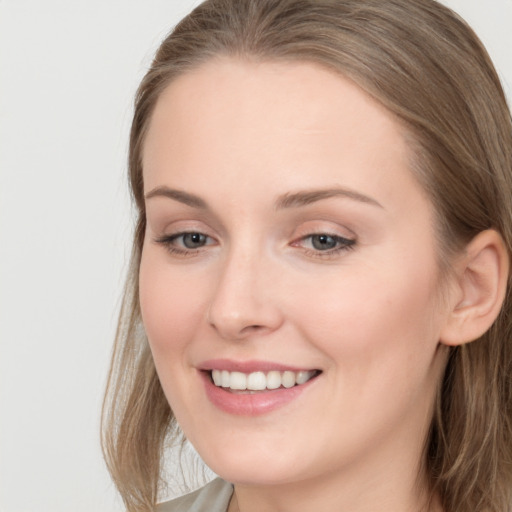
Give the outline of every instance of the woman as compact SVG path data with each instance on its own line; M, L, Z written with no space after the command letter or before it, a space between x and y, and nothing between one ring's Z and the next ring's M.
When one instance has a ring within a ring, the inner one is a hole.
M221 479L201 491L163 506L160 510L297 511L509 511L512 496L510 258L512 251L512 127L504 95L488 56L473 32L447 8L426 0L210 0L198 7L164 40L137 94L130 146L130 180L138 212L132 259L105 405L104 449L111 472L129 511L154 510L160 484L161 460L166 440L183 434Z

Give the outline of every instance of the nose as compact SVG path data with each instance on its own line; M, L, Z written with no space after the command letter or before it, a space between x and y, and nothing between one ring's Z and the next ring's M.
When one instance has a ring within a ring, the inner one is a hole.
M273 273L268 263L258 255L238 254L232 254L223 265L218 282L207 313L207 319L210 325L223 338L227 340L242 340L255 335L264 335L272 332L279 328L283 321L283 316L278 303L275 287L276 280L271 277Z

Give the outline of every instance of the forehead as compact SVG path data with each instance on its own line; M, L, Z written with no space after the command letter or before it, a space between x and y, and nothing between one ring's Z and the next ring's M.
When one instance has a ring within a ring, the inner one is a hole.
M397 179L414 182L409 164L410 157L401 126L392 114L352 82L338 74L312 63L250 62L224 58L211 61L178 77L161 94L153 113L143 151L144 182L146 191L168 180L179 182L184 187L228 186L238 183L241 196L245 189L252 191L260 187L264 192L285 182L290 189L325 186L346 186L369 194L379 188L385 194L390 181Z

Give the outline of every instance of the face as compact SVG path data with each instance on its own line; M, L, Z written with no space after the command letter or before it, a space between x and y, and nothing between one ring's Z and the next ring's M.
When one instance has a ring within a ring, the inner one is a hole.
M212 469L228 480L245 484L288 483L353 475L364 469L366 475L403 470L416 472L444 359L437 342L446 316L441 306L432 207L410 171L410 157L400 126L387 111L348 80L312 64L253 63L219 59L177 78L159 97L144 146L143 161L147 224L140 270L140 299L144 323L162 387L183 431Z

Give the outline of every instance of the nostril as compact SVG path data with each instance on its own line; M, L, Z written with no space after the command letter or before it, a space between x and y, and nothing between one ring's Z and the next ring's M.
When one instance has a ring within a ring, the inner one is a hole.
M261 335L279 328L283 320L281 312L276 304L258 300L253 294L245 294L237 295L233 293L228 295L225 289L223 293L219 292L206 312L206 320L209 326L215 330L221 337L232 340L245 338L252 335Z
M264 330L265 328L264 326L260 325L249 325L241 330L241 333L244 334L248 334Z

